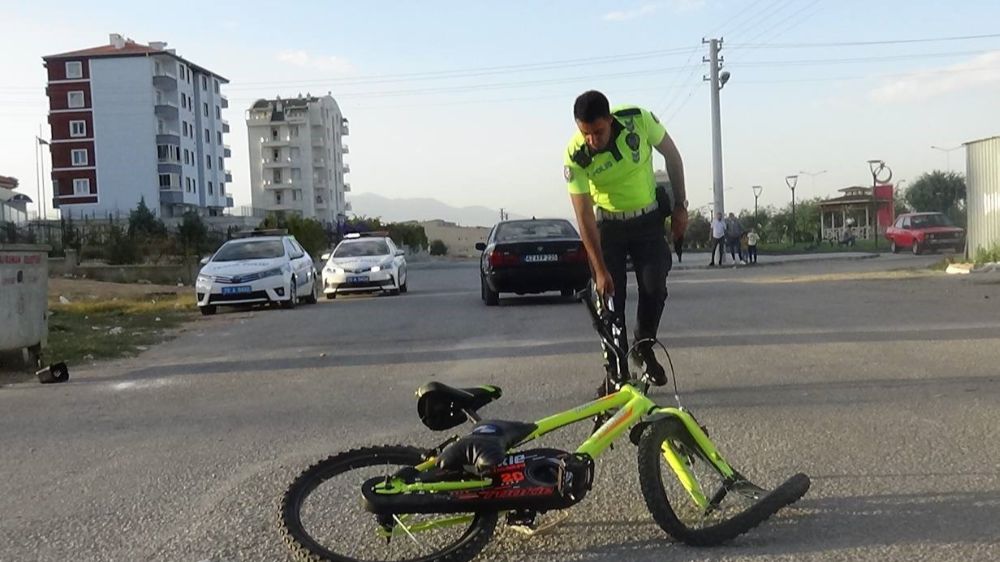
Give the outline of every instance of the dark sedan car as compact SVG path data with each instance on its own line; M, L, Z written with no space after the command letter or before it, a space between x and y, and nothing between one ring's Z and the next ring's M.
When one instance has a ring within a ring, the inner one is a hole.
M569 296L586 286L590 276L590 269L580 236L570 222L562 219L505 220L494 226L486 243L477 243L476 248L483 252L481 259L481 297L488 306L498 305L500 293L535 294L547 291L560 291L563 296Z

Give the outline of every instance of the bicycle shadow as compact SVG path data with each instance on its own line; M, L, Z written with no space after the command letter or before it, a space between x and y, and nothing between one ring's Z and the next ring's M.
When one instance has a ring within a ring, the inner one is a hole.
M696 561L799 555L832 551L884 552L886 546L904 550L911 545L915 551L928 546L979 545L1000 547L1000 540L995 529L996 519L1000 511L1000 491L984 492L900 493L847 496L801 500L748 533L721 546L705 548L691 547L672 541L650 522L652 527L663 537L627 540L594 549L548 548L546 554L552 559L563 557L586 560L660 560L668 548L671 560ZM565 522L558 533L566 538L600 529L636 530L637 522L605 520Z

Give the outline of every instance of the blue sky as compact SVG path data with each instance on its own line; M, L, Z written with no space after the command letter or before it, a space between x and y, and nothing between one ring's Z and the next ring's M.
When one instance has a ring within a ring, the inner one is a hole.
M960 2L829 0L667 0L645 2L252 2L90 3L86 11L71 2L4 3L0 95L0 115L7 125L0 141L0 174L19 176L26 193L35 196L33 137L45 119L43 55L104 44L110 32L122 33L142 43L163 39L181 55L229 78L233 188L238 204L249 204L244 110L256 98L332 92L351 122L350 182L355 193L372 192L391 197L433 197L454 205L502 206L520 214L568 216L570 210L561 175L562 152L574 126L571 113L573 97L587 88L602 89L614 102L647 106L661 117L684 155L692 207L711 201L711 156L708 88L702 81L703 36L725 36L724 61L733 78L722 92L726 209L752 208L751 185L764 185L761 204L784 204L790 196L782 178L799 170L828 172L799 182L798 197L826 196L844 186L869 182L866 159L884 158L899 179L913 180L923 171L945 167L945 154L931 149L1000 133L1000 37L973 40L821 47L814 44L1000 34L1000 2L985 0ZM951 153L951 168L962 170L965 154L960 150Z

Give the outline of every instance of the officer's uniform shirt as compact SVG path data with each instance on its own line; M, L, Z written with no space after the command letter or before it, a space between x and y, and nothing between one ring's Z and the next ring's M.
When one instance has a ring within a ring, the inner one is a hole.
M654 202L656 187L652 163L652 148L661 142L666 134L665 128L651 112L635 106L621 106L612 111L612 133L607 148L594 153L586 143L583 134L578 130L568 144L564 165L564 174L569 192L573 194L590 194L598 207L610 211L631 211L644 208Z

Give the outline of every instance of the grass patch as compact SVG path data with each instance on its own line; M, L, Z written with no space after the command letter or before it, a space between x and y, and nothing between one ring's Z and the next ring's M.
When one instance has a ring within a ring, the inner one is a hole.
M71 365L102 359L112 359L137 355L147 347L168 339L171 331L193 317L197 310L193 295L164 295L157 298L97 300L50 305L48 348L43 351L47 362L64 361Z
M835 243L831 245L826 241L818 243L807 243L801 242L793 245L789 243L778 244L772 243L761 243L758 247L758 252L762 254L791 254L814 253L876 252L875 240L857 240L854 246L839 245ZM878 240L878 251L887 251L889 247L888 240Z

